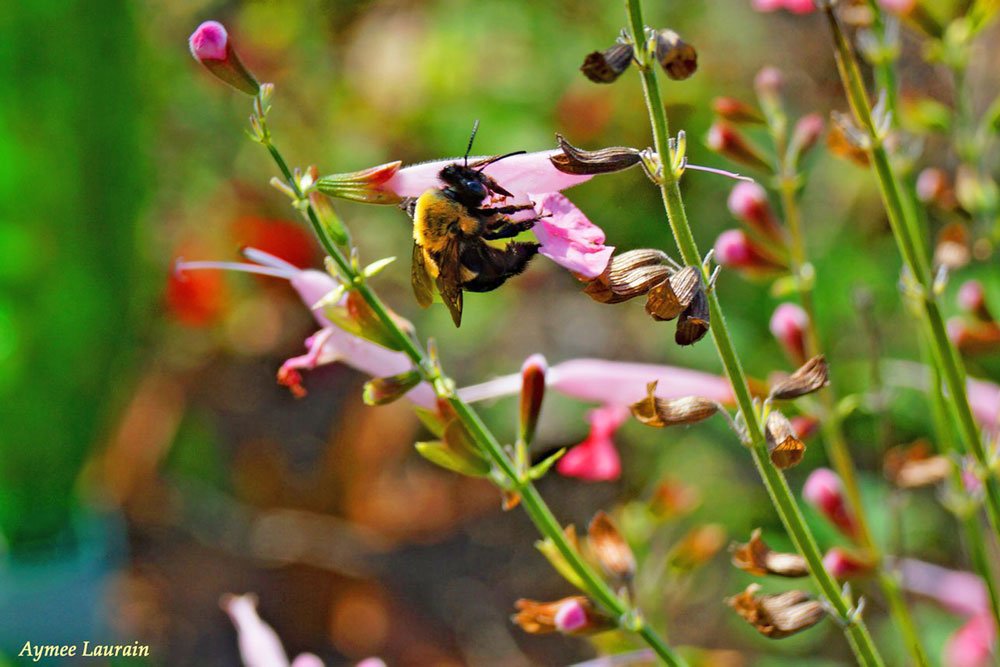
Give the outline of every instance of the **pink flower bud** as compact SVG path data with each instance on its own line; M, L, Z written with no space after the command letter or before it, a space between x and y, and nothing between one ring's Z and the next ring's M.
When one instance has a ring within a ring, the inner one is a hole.
M798 415L790 418L792 429L799 437L803 441L815 434L819 427L820 423L816 417L809 415Z
M889 11L902 15L909 14L915 7L917 3L916 0L878 0L881 7Z
M828 520L846 535L853 538L857 533L857 526L854 518L847 506L844 496L840 479L832 470L825 468L818 468L811 473L803 488L802 495L805 501L812 505Z
M710 128L706 140L706 144L710 149L735 162L768 172L773 171L771 166L757 147L752 144L733 125L718 119Z
M814 113L801 117L797 122L793 130L791 141L791 149L793 154L799 157L805 154L816 144L823 132L825 123L821 115Z
M521 431L520 435L523 442L530 445L534 437L545 391L546 375L548 368L545 358L539 354L534 354L527 359L521 368L522 386L520 408L520 423Z
M765 120L760 111L736 98L730 97L718 97L713 100L712 104L712 108L715 114L730 122L740 124L744 123L757 124L763 123Z
M763 187L756 183L743 181L737 184L730 193L728 200L728 207L733 216L753 229L765 236L779 242L784 242L781 226L770 205L767 194Z
M841 547L834 547L827 552L823 559L824 568L835 578L840 580L864 576L870 573L873 568L871 563L861 559Z
M754 88L758 96L762 99L777 100L781 93L784 83L784 78L782 72L776 67L769 66L761 69L755 77L754 82ZM771 0L771 4L775 6L771 9L759 9L759 11L773 11L781 7L783 3L779 0Z
M753 275L767 275L787 271L787 266L771 254L768 250L748 236L742 230L727 230L718 237L715 244L715 259L719 264L739 269Z
M232 45L225 27L217 21L205 21L189 37L189 45L192 55L215 76L235 89L250 95L257 95L260 89L260 84L241 62Z
M562 633L571 634L587 626L588 622L588 616L587 611L579 601L574 598L570 598L560 606L554 617L554 623L557 630Z
M977 280L969 280L962 284L957 295L957 300L960 307L964 310L971 313L979 320L985 322L992 322L994 319L988 308L986 303L985 292L982 283Z
M769 326L771 331L793 363L800 365L806 360L805 340L809 321L808 315L800 306L790 303L784 303L778 306L772 316Z

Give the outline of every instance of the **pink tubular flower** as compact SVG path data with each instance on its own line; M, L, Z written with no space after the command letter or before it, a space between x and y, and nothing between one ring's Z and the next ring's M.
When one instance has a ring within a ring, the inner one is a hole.
M587 416L591 426L591 432L585 440L568 451L556 464L557 471L562 475L579 478L588 481L610 481L618 479L621 473L620 458L611 436L629 417L629 409L619 406L605 406L590 411Z
M534 203L538 213L546 216L537 222L533 231L541 244L540 253L585 279L595 278L602 273L615 248L604 245L605 233L586 218L583 213L559 192L590 179L591 175L568 174L555 168L549 158L562 153L560 149L508 156L488 165L482 170L514 196L509 200L490 202L495 205ZM353 173L325 176L317 181L318 190L330 196L372 203L398 203L405 199L418 197L430 189L443 187L438 173L449 164L464 163L463 157L421 163L403 168L396 162ZM468 164L472 165L485 158L469 157Z
M783 9L796 14L804 14L811 13L817 9L813 0L752 0L752 6L756 11L765 12L771 12Z
M317 656L307 653L301 654L290 664L281 642L273 628L263 621L257 613L257 597L251 593L243 595L224 595L220 600L220 606L228 614L238 633L238 643L242 661L245 667L323 667L323 663Z
M873 567L871 563L860 559L843 548L833 547L823 557L823 567L836 579L851 579L871 574Z
M755 182L741 182L734 187L727 200L728 207L733 216L759 233L778 242L783 242L783 234L779 222L772 209L766 192L763 187Z
M563 603L559 608L554 617L554 623L557 630L562 633L570 634L585 627L588 623L588 615L586 610L579 600L571 597L567 602Z
M987 667L993 663L991 658L996 644L997 632L995 623L990 613L983 613L972 617L954 633L950 636L945 645L943 655L945 667Z
M217 21L206 21L199 25L189 38L189 45L192 56L218 78L234 88L249 95L257 95L261 87L256 79L243 64L233 48L225 27Z
M806 360L805 339L809 323L808 315L800 306L790 303L782 303L775 309L769 324L770 330L794 364L801 365Z
M289 387L298 395L304 394L301 384L301 371L340 361L372 377L385 377L405 372L413 368L412 362L404 353L390 350L346 331L329 320L319 302L337 288L338 284L330 275L316 270L302 270L278 258L254 249L245 249L244 254L256 264L245 264L222 262L177 262L177 271L200 269L227 269L274 276L288 280L303 301L310 309L321 328L306 340L307 354L285 360L278 372L279 382ZM421 406L431 408L435 405L434 393L428 385L421 383L407 393L407 398Z
M825 468L818 468L812 472L805 482L802 493L803 498L812 505L829 521L846 535L853 538L857 533L857 525L853 516L849 510L844 496L840 478L832 470Z

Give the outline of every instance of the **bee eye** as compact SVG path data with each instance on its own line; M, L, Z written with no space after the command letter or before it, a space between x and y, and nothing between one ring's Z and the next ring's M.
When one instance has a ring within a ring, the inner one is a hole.
M464 184L465 188L471 193L484 198L487 194L486 186L481 182L477 180L466 180Z

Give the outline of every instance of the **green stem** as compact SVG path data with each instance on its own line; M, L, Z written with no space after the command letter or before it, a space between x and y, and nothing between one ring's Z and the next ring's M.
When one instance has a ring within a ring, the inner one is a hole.
M985 476L984 482L987 515L994 533L1000 536L1000 487L995 473L991 471L987 455L968 401L964 367L948 336L938 304L927 252L919 232L919 223L911 200L903 195L899 181L892 168L866 94L857 61L832 8L828 6L825 11L834 41L838 67L850 106L869 139L869 154L893 233L906 266L918 286L918 299L924 327L931 343L935 364L939 369L949 396L948 404L957 423L964 447L973 457Z
M326 234L313 207L309 204L305 209L305 214L316 235L348 285L359 293L400 347L412 360L424 379L449 403L482 452L486 454L505 479L507 486L521 495L522 505L540 533L551 541L583 583L587 593L609 612L625 628L634 630L653 650L666 665L680 667L687 664L659 635L642 620L637 611L620 598L569 542L562 528L535 486L518 473L517 467L475 411L452 391L440 389L451 384L431 362L426 352L393 321L388 308L367 284L334 241ZM272 143L262 120L265 145L288 184L300 201L304 195L282 155Z
M885 563L874 540L863 505L854 462L836 410L835 399L832 389L820 391L819 397L823 413L821 423L828 457L843 483L848 502L858 527L858 541L874 562L879 574L878 578L881 588L889 603L889 610L916 665L924 667L930 664L911 613L902 596L897 579L885 570ZM789 231L791 264L803 309L807 315L807 357L822 353L817 327L812 288L813 281L803 279L802 272L807 260L799 206L796 197L797 176L784 158L779 158L779 173L782 207Z
M883 665L882 661L862 618L852 614L851 605L832 576L823 567L821 554L782 473L771 464L763 431L742 366L736 353L715 290L708 293L712 334L717 350L733 389L736 400L744 417L751 442L753 459L779 517L799 551L807 561L812 578L829 603L838 620L843 626L850 644L859 662L864 665ZM690 266L701 266L705 280L709 278L686 216L678 181L671 167L668 124L657 81L646 47L645 30L640 0L626 0L626 7L652 129L655 149L660 157L663 172L659 184L669 224L684 263Z

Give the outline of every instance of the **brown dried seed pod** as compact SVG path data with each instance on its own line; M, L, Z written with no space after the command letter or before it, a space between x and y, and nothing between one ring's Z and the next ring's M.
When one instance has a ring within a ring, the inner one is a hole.
M757 576L772 575L794 578L807 576L809 572L805 559L798 554L777 552L773 551L761 538L761 529L757 528L752 533L749 542L744 544L735 543L729 548L732 555L732 564L739 569Z
M789 420L780 411L772 410L768 415L766 422L766 439L771 460L776 467L783 470L793 467L802 461L805 450L805 445L796 435Z
M794 399L814 392L826 386L829 382L828 366L824 355L818 355L810 359L791 375L774 386L769 394L772 399Z
M690 345L702 339L710 329L710 317L707 297L703 285L699 285L699 289L695 293L690 303L679 318L675 335L675 342L679 345Z
M825 612L821 603L810 599L807 594L801 591L790 591L776 595L757 595L760 589L759 584L751 584L742 593L726 599L726 603L759 632L763 635L773 639L779 639L790 636L813 626L824 618Z
M633 49L631 45L619 43L605 50L593 52L586 57L580 69L587 78L596 83L612 83L626 70L632 61L633 55Z
M646 310L656 321L669 321L679 316L690 305L702 283L702 276L700 271L695 267L688 266L681 269L672 275L669 280L652 288L647 296Z
M651 249L637 249L614 256L601 276L589 282L583 291L595 301L610 304L623 302L645 293L652 287L665 280L671 271L666 265L670 260L668 256L660 251Z
M599 511L592 520L588 528L588 544L591 552L608 575L613 577L620 581L629 581L634 577L636 569L636 562L633 552L621 534L611 517L603 511Z
M694 74L697 69L697 53L693 46L683 41L677 33L671 30L659 30L656 34L656 43L655 54L657 60L671 79L676 80L684 80Z
M576 147L569 143L560 133L555 136L563 153L551 156L550 161L557 170L569 174L586 175L610 173L627 169L639 163L641 159L639 150L629 147L610 147L594 151L587 151Z
M925 440L919 440L911 444L893 447L885 455L883 465L886 477L900 488L914 488L932 485L942 481L952 472L953 462L945 456L931 455L931 445Z
M660 399L655 396L656 382L647 383L647 397L631 405L630 410L637 420L649 426L660 428L667 426L696 423L714 415L721 408L717 402L699 396L690 396L673 399Z

